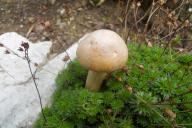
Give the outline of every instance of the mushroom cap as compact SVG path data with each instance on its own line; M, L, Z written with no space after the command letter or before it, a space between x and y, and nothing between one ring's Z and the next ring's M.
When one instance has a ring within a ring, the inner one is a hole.
M97 72L104 72L109 73L122 68L125 64L128 58L128 50L125 43L121 37L116 33L110 30L106 30L102 29L103 30L97 30L91 33L86 37L82 40L78 46L76 54L77 56L77 58L82 66L90 70Z

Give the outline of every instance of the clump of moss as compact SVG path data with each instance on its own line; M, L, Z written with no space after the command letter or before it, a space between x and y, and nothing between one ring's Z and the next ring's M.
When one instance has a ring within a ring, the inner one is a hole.
M192 61L192 55L182 55L172 62L169 51L165 53L154 68L151 68L159 58L164 49L160 47L156 46L146 48L145 52L143 53L144 45L136 52L138 46L129 43L127 46L129 50L129 60L127 60L126 66L130 68L127 71L123 70L116 71L108 75L104 83L100 92L92 93L84 88L86 78L88 70L81 66L76 58L73 63L69 63L67 69L60 71L56 79L56 82L58 89L53 95L54 102L50 108L45 108L44 112L47 120L47 124L41 114L40 118L36 123L36 128L43 127L45 123L46 127L69 128L77 127L80 128L104 128L108 127L121 128L144 127L158 127L158 125L150 125L153 124L164 124L159 127L165 126L163 127L169 126L165 119L171 124L188 124L192 122L192 112L177 113L177 112L192 109L192 104L174 105L153 105L153 103L161 103L166 104L171 103L192 102L192 93L180 95L192 89L192 85L190 84L192 76L191 70L186 71L190 61ZM172 120L164 114L164 109L165 107L176 113L176 117ZM180 54L172 51L172 59L174 59ZM126 86L132 87L134 91L126 91ZM171 101L166 101L164 100L169 99L172 97L176 97ZM189 84L178 89L178 82L180 86L187 84ZM121 78L121 82L117 80L116 77ZM148 102L152 104L144 104ZM165 118L160 117L159 114ZM171 92L169 91L171 86ZM134 58L135 52L136 56ZM185 76L183 77L184 72Z

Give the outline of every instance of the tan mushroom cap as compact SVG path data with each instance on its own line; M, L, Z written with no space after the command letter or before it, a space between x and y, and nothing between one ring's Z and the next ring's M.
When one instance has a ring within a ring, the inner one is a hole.
M128 58L128 50L125 44L125 43L119 35L114 32L110 30L99 30L95 31L90 34L81 41L77 49L76 56L77 54L77 58L82 66L90 70L97 72L104 72L109 73L122 68L125 64Z

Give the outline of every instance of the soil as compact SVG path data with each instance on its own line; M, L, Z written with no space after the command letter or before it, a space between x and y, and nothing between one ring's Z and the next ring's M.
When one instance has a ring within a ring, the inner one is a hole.
M53 39L49 31L43 26L38 23L43 20L50 20L57 37L61 43L64 47L66 49L76 42L76 39L68 22L70 18L73 29L76 33L77 39L79 39L86 34L98 29L111 29L121 35L122 28L121 21L116 17L117 11L119 16L124 12L127 4L125 0L122 6L118 7L118 0L106 0L100 7L95 7L90 4L88 0L35 0L31 1L27 0L0 0L0 34L8 32L15 32L25 37L29 40L34 43L45 41L52 41L53 45L51 49L52 53L58 54L64 51L61 46L57 41ZM181 43L174 48L179 49L183 49L190 46L192 37L191 30L186 30L190 27L186 26L179 31L183 33L188 31L186 35L182 38ZM188 9L192 6L192 2L183 9L179 16L186 17L189 15ZM131 13L128 18L127 33L132 23L136 22L135 21L133 15L135 14ZM141 35L144 29L147 18L142 21L138 24L139 30ZM146 4L145 7L139 9L138 14L138 19L144 15L147 10ZM135 37L133 33L136 33L137 29L133 27L129 35L130 41L134 41ZM69 7L69 17L63 7L66 5ZM46 7L47 16L41 5ZM182 18L179 18L177 23L181 23ZM163 33L165 34L161 34L162 37L168 33ZM190 48L186 50L188 53L191 49ZM157 44L161 45L161 42L157 42ZM150 23L154 22L154 20L151 20ZM164 24L161 29L165 28ZM176 5L172 7L176 9ZM119 9L119 13L117 10ZM30 28L32 29L30 32Z

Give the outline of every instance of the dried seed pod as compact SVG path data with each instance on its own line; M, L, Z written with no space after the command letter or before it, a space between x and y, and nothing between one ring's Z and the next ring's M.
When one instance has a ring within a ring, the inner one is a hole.
M166 0L160 0L157 2L161 5L164 5L162 4L166 3Z
M145 75L145 72L143 71L141 71L141 75Z
M113 111L110 109L105 109L104 111L107 113L111 113Z
M9 54L11 53L7 50L6 49L5 54Z
M168 15L168 18L171 18L172 16L172 14L170 12Z
M132 92L132 87L127 85L126 84L125 88L128 92Z
M188 0L184 3L187 5L189 4L189 0Z
M141 69L145 67L144 66L143 64L139 64L141 65L137 65L139 66L137 67Z
M119 77L116 77L116 79L119 83L120 82L123 80Z
M177 0L173 0L173 4L176 4L178 1Z
M166 26L170 27L172 24L170 21L167 21Z
M128 70L132 70L134 68L132 67L128 67Z
M41 4L41 7L44 11L46 8L46 7L42 5Z
M173 112L167 108L164 108L164 114L168 116L174 115L173 114Z
M50 50L53 52L51 53L56 53L56 50L54 49Z
M174 120L176 118L176 114L174 112L169 118L169 119Z
M152 6L155 6L155 2L152 2Z
M141 3L139 2L137 2L137 6L140 7L141 5Z
M184 26L188 25L189 21L187 19L184 23Z
M167 108L164 108L164 114L167 116L169 116L169 119L174 120L176 118L176 114L172 112L172 111Z
M23 50L20 46L18 50L22 52L23 52Z
M161 17L162 16L157 15L156 14L156 17L159 21Z
M175 16L170 20L175 21L178 19L178 16Z
M175 11L173 11L172 10L171 15L175 15Z
M35 62L34 66L38 67L38 64L36 63Z
M41 20L40 23L41 25L45 26L45 22L47 22L45 20Z
M126 66L124 66L123 68L123 72L124 70L125 72L129 70L130 69Z
M5 46L1 43L0 42L0 47L4 47Z
M164 10L169 13L169 9L168 7Z
M65 61L69 60L69 56L66 55L63 59L63 61Z
M133 9L135 8L135 4L133 3L130 8Z
M50 28L51 24L50 21L46 21L45 23L45 27L48 28Z

